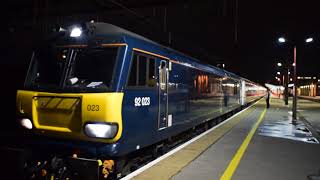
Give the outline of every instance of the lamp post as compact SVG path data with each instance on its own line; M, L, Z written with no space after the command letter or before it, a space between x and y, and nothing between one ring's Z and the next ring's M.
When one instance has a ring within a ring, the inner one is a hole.
M293 81L294 85L293 86L293 95L292 112L292 119L294 122L297 118L297 62L296 58L297 54L296 55L297 47L295 43L292 45L294 46L293 51L293 59L294 57L293 70L294 68ZM285 43L287 41L284 37L280 37L279 39L278 37L278 42L281 43ZM312 37L308 37L310 38L305 39L305 43L309 43L313 42L313 38Z
M297 77L296 66L297 68L296 59L296 45L294 45L294 67L293 65L294 73L293 78L294 82L293 91L293 97L292 112L292 116L293 120L296 120L297 118L296 111L297 113Z

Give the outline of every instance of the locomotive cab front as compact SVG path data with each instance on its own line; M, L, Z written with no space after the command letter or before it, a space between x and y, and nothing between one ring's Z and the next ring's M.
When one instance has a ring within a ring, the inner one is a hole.
M40 46L33 54L23 90L17 91L17 108L19 120L22 126L35 134L53 137L63 139L93 141L108 143L112 143L116 142L120 139L122 131L122 117L121 113L122 105L123 93L117 90L121 65L124 58L127 45L116 40L106 41L104 36L91 31L89 27L86 33L76 26L71 29L58 32L54 38Z

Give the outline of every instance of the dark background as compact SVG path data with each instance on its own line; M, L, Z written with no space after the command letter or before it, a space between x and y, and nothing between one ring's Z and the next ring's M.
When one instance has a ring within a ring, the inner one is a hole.
M298 45L298 76L320 76L319 46L320 38L318 34L320 27L319 17L320 13L318 4L316 0L295 1L291 0L274 1L269 0L146 0L36 0L29 1L8 1L2 2L1 9L2 16L0 66L1 111L3 115L2 122L14 122L15 106L15 98L16 90L22 87L25 75L32 52L33 47L57 25L64 26L90 20L107 22L124 28L142 35L213 65L225 62L227 70L254 81L262 84L267 82L276 84L275 76L277 71L275 63L279 61L292 63L292 44ZM16 133L10 129L15 127L15 123L11 123L10 127L2 125L3 129L0 134ZM278 36L284 36L291 41L285 45L280 45L277 41ZM303 41L307 36L311 36L315 39L314 43L306 45Z

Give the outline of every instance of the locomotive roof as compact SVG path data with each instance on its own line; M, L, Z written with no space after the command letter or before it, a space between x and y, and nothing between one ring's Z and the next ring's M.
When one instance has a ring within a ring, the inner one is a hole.
M128 36L145 41L146 41L153 44L159 45L161 45L153 41L135 33L129 31L114 25L107 23L97 22L92 24L95 26L95 33L98 34L102 34L119 35L124 35Z
M225 70L219 68L212 65L207 64L203 63L197 59L189 56L185 54L175 50L171 48L160 44L147 38L132 32L119 27L108 23L99 22L96 22L92 23L88 23L86 24L90 27L92 24L95 28L95 34L101 34L99 35L105 34L114 35L127 36L144 41L160 47L170 52L174 52L183 57L187 59L191 59L191 60L196 62L197 63L211 68L223 74L227 74L228 76L236 78L240 78L239 76L235 74Z
M170 51L175 52L186 57L190 58L195 61L200 62L199 60L189 56L183 53L166 46L164 46L158 43L147 38L132 32L122 28L108 23L97 22L93 24L96 26L96 34L102 34L119 35L123 35L133 37L133 38L148 42L149 43L159 46L165 49Z

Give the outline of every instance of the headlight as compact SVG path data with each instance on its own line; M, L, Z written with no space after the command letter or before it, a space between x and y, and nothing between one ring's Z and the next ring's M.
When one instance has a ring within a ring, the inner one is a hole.
M71 30L70 37L77 37L81 36L82 32L82 31L79 27L75 27Z
M85 134L90 137L105 138L111 138L115 137L116 134L118 130L118 126L117 124L113 124L97 123L89 123L85 125L84 130Z
M33 127L33 125L30 119L26 118L22 118L20 121L21 125L25 128L28 129L32 129Z

